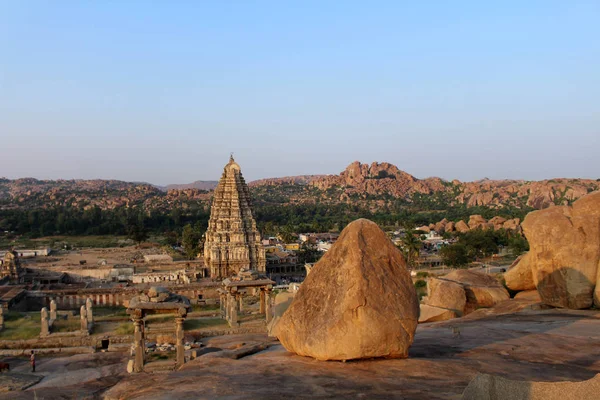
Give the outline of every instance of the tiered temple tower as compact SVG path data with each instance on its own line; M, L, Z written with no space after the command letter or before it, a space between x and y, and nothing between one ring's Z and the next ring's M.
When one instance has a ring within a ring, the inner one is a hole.
M24 269L21 268L20 261L16 252L12 250L6 252L3 260L0 264L0 278L8 276L9 279L14 282L18 282L20 279Z
M215 190L211 208L211 214L205 238L204 253L205 265L210 268L211 278L223 279L238 273L242 269L254 270L260 273L265 273L266 269L265 251L252 214L251 202L249 190L241 173L240 167L231 156L229 161Z

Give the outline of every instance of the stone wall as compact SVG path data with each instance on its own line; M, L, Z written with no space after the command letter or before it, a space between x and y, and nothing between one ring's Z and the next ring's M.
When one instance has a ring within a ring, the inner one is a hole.
M125 306L125 302L129 300L143 290L143 288L135 288L130 288L85 289L60 290L52 290L26 291L26 309L22 310L36 311L43 307L50 307L50 300L55 299L58 310L67 310L78 309L81 305L85 305L86 299L90 298L95 306ZM217 290L221 284L214 282L199 283L186 285L180 285L169 287L172 292L188 297L195 304L201 294L203 299L218 299L219 297Z

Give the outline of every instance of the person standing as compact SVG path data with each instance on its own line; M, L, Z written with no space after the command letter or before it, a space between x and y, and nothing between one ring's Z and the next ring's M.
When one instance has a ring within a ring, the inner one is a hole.
M31 352L30 360L31 368L32 368L32 372L35 372L35 355L33 349Z

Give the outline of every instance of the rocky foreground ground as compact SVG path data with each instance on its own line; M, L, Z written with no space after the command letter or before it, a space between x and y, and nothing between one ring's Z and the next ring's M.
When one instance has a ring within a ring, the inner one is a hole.
M231 399L336 398L458 399L470 381L480 372L515 380L544 381L580 381L589 379L600 372L600 310L579 311L556 309L541 310L526 300L508 300L491 309L479 310L464 318L419 326L408 359L373 360L353 362L324 362L290 354L277 342L264 335L242 335L217 337L205 340L206 346L215 350L188 363L180 371L165 373L126 375L126 356L120 353L100 353L39 360L37 375L44 379L25 390L2 393L0 399L63 399L67 398L130 399L178 399L223 398ZM15 363L10 373L0 375L0 385L5 385L11 376L26 380L29 375L25 361Z

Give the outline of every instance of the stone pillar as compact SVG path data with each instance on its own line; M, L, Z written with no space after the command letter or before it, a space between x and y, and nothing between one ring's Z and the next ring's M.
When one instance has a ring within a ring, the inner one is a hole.
M229 321L231 327L237 327L238 325L238 307L239 303L235 297L231 295L231 313Z
M231 314L231 296L228 292L225 296L225 318L229 323L229 321Z
M43 337L47 336L50 334L49 330L48 311L46 307L41 308L41 327L40 336Z
M4 309L0 304L0 330L4 329L3 328L4 322Z
M57 318L57 304L55 300L53 298L50 302L50 319L52 320L56 320Z
M134 324L134 349L135 353L134 364L133 372L142 372L144 367L145 349L145 343L143 323L143 319L139 318L136 318L133 320Z
M243 295L241 294L239 294L236 296L239 304L239 309L240 313L243 312Z
M270 291L266 291L265 294L265 305L266 323L269 324L272 318L271 303Z
M86 308L83 304L80 308L80 324L81 322L80 330L84 332L88 332L88 320L87 315Z
M87 317L89 322L92 323L94 322L93 315L93 309L92 311L93 303L91 299L92 298L87 298L85 303L86 313Z
M260 302L259 300L260 308L260 313L263 314L265 313L265 292L264 290L260 290Z
M175 318L176 326L176 344L175 342L176 350L176 367L179 368L185 363L184 334L183 322L186 318L178 317Z
M225 296L222 294L220 294L220 309L221 317L224 317L225 315Z

